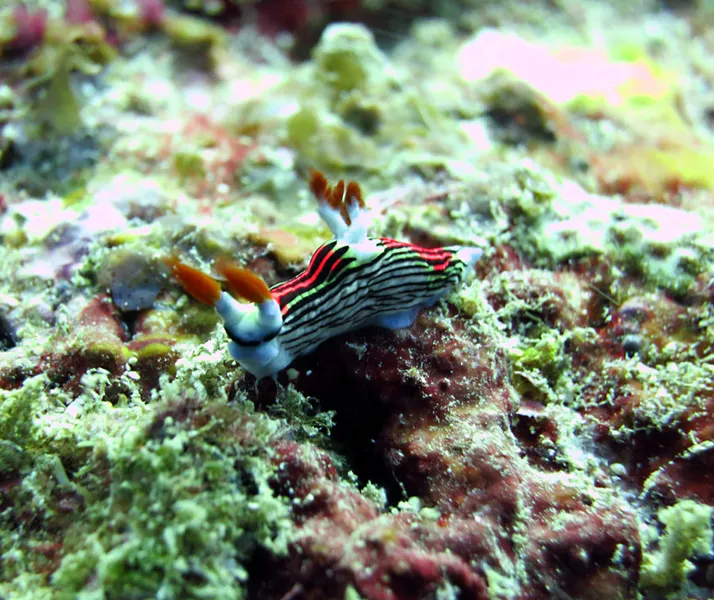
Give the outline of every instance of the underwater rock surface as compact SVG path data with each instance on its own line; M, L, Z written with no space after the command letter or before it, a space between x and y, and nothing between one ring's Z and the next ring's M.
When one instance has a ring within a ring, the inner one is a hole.
M0 598L79 598L372 599L684 599L714 596L714 95L714 15L706 3L524 3L456 1L436 3L259 1L39 0L0 7ZM277 376L257 381L231 359L221 318L183 292L164 264L177 257L207 273L227 257L273 285L298 275L330 233L320 220L308 184L310 169L361 183L372 219L370 233L432 248L457 244L485 249L472 277L403 330L368 328L331 338Z

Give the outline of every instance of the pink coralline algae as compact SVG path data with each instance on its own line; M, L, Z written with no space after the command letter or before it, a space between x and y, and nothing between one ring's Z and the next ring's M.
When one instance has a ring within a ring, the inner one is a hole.
M68 23L77 24L84 24L95 20L96 16L88 0L67 0L65 8L65 19Z
M603 453L624 466L629 484L642 491L658 505L671 503L683 495L709 504L714 502L713 483L710 475L714 457L710 443L714 436L714 388L711 384L711 375L704 363L712 352L712 345L700 336L703 318L710 305L711 283L702 281L685 306L660 293L641 295L634 293L611 312L600 328L598 344L575 344L572 350L579 358L576 366L585 384L580 395L581 412L593 426L595 441ZM627 360L641 360L637 367L629 367Z
M293 34L300 45L307 47L314 44L319 31L330 23L342 21L359 21L376 20L384 7L378 5L372 6L359 0L215 0L211 2L194 2L191 10L209 17L218 23L231 29L235 28L255 26L262 35L271 38L285 32ZM160 0L136 0L143 14L147 14L149 6L163 4Z
M6 49L18 52L24 52L33 49L42 42L47 28L47 12L41 9L31 10L24 4L19 4L14 9L12 14L15 31L14 35L5 46Z
M132 332L123 320L122 315L109 296L101 294L84 303L73 325L73 335L66 340L58 338L51 351L46 352L39 365L40 372L46 372L52 382L72 394L77 394L81 389L83 375L94 369L103 369L116 379L127 369L129 357L133 360L133 367L139 376L142 391L148 397L157 384L161 374L172 370L177 357L172 348L176 342L176 336L166 331L162 325L158 330L150 321L156 321L154 309L139 311L132 319ZM109 394L109 400L113 400L116 395L124 391L118 381ZM2 387L6 387L4 380Z
M98 3L93 3L88 0L66 0L64 19L67 23L81 25L95 21L99 22L104 13L111 15L110 4L103 6ZM142 28L149 28L158 27L162 22L164 16L165 8L163 0L133 0L133 6L139 18L138 21Z
M383 482L396 495L400 488L434 511L431 521L418 513L381 514L372 503L337 481L333 467L324 453L288 443L276 459L278 465L277 490L294 500L293 517L301 533L288 560L272 565L281 575L268 586L272 592L285 593L297 582L309 598L337 597L349 583L364 597L392 600L432 596L439 587L453 586L463 598L487 598L487 583L500 575L522 585L519 598L546 599L556 592L567 598L631 597L636 589L641 552L635 511L619 498L600 492L613 484L603 470L586 475L568 472L563 458L552 454L547 461L532 461L524 449L529 428L518 424L532 419L532 414L521 413L509 382L506 357L496 346L478 341L460 317L445 321L426 314L411 329L390 333L374 331L359 332L324 344L315 357L302 359L297 387L338 412L338 422L347 422L349 430L336 432L354 449L353 465L362 464L374 477L376 463L383 462ZM558 436L558 424L550 421L553 436Z
M347 585L351 585L365 597L381 600L419 597L433 591L447 579L461 590L463 598L484 600L488 598L485 579L469 567L468 560L449 550L436 523L423 524L416 515L382 515L374 503L339 481L330 459L323 451L291 442L286 442L277 448L278 473L275 484L278 491L292 498L295 503L293 518L303 533L293 543L288 557L279 563L266 565L265 580L256 584L256 591L260 597L277 597L297 585L301 592L311 598L343 597Z
M141 17L142 22L149 27L156 27L160 25L164 17L165 7L163 0L137 0L137 3Z

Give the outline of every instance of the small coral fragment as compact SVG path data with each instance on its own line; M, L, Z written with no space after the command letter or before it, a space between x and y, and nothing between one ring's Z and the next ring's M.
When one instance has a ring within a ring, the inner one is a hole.
M653 588L672 592L679 588L685 581L688 573L694 569L691 561L699 555L707 555L712 552L713 537L711 520L714 512L712 507L689 500L683 500L672 506L661 510L657 515L666 528L664 535L660 538L658 551L645 556L642 574L642 585L645 589Z

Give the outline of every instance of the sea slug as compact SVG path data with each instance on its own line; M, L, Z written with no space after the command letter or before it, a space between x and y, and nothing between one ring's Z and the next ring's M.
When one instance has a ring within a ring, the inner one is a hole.
M226 281L228 292L222 291L220 283L208 275L173 258L165 260L186 291L199 301L214 306L224 321L226 331L230 339L229 350L234 359L257 378L276 375L296 358L312 351L325 340L342 333L369 325L396 328L412 325L420 308L430 306L446 295L462 280L482 254L482 250L475 247L426 248L392 239L367 237L369 218L359 185L353 181L345 185L342 180L332 188L321 173L313 172L310 183L311 188L320 205L320 215L330 228L335 238L316 249L306 270L292 279L269 288L260 277L225 260L217 261L216 270ZM249 301L242 304L236 297Z

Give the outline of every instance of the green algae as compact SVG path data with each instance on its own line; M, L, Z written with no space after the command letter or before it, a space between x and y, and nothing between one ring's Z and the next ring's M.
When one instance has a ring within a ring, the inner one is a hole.
M183 181L205 177L206 173L206 168L203 160L199 153L187 151L179 151L173 157L174 163L174 167L179 176Z
M367 166L374 162L374 158L378 153L377 148L372 141L363 137L334 118L323 114L319 109L308 106L304 106L290 117L286 125L286 131L288 138L299 153L311 163L329 170L342 169L349 166Z
M115 49L105 38L105 30L95 22L76 25L65 22L56 6L49 7L44 38L31 51L8 63L6 77L17 93L10 113L9 126L3 129L0 139L2 162L15 186L26 189L32 194L40 196L49 191L63 193L82 186L90 176L99 156L100 148L105 150L113 129L109 126L95 127L91 109L86 108L101 72L117 55Z
M153 359L164 357L172 351L172 346L162 341L153 341L141 346L142 347L134 352L138 360ZM145 340L141 339L142 343Z
M668 597L679 597L678 591L685 582L687 575L693 568L691 560L698 555L708 555L711 551L713 536L711 521L714 508L692 500L682 500L671 506L658 511L658 518L664 527L664 531L657 539L657 549L644 554L641 576L641 589L659 590L669 594Z
M220 321L214 309L197 303L187 304L178 317L181 329L185 331L202 337L207 335L214 330Z
M104 39L102 30L89 27L60 24L52 22L42 45L30 58L24 68L27 73L34 76L25 83L25 93L30 99L30 113L29 123L34 129L30 136L39 137L49 135L65 136L78 132L83 126L81 111L81 102L72 84L72 73L78 72L88 75L97 75L102 67L112 60L116 54L112 47Z
M337 24L327 28L313 54L317 78L333 95L333 102L344 99L344 94L356 94L369 92L384 87L389 80L390 67L387 58L378 48L371 32L363 26L348 24Z
M555 380L567 371L568 362L565 351L565 344L570 335L562 334L555 330L542 331L539 337L530 339L526 338L521 338L519 346L515 346L510 349L510 354L515 374L527 381L534 384L533 372L537 372L549 381Z
M209 52L226 43L227 39L223 29L203 19L169 11L162 21L162 30L174 43L192 50L202 52Z
M639 361L624 361L614 366L611 374L622 377L624 388L637 396L639 400L632 409L631 421L628 426L641 430L661 430L674 427L681 423L683 419L706 414L706 395L714 390L710 369L694 360L670 360L654 366L649 366Z
M495 227L508 231L505 235L491 234L495 239L506 240L539 264L553 267L574 259L590 256L599 256L609 259L613 265L632 275L640 277L653 289L659 287L681 296L691 289L700 275L711 271L714 264L714 246L710 238L707 221L695 213L668 206L630 203L590 193L573 182L560 182L549 172L528 161L497 168L489 176L497 186L497 204L490 204Z
M343 600L363 600L362 596L355 589L352 585L347 585L345 589Z
M37 414L46 411L48 406L54 402L45 393L48 386L47 376L39 375L25 380L20 388L16 390L0 390L0 439L10 443L23 453L28 452L33 456L46 447L46 441L43 430L36 417Z
M86 329L79 333L76 340L70 343L67 349L69 360L74 361L81 365L86 364L96 367L101 367L116 373L130 355L128 350L118 339L106 338L95 339L95 331Z
M335 411L321 411L315 405L315 399L308 397L296 390L294 386L290 385L285 388L281 387L278 392L275 405L269 411L271 415L284 421L293 434L296 440L302 442L307 441L323 447L329 445L329 433L334 424Z
M139 379L144 386L154 388L156 383L161 375L165 374L171 376L175 374L175 362L178 356L172 345L167 343L165 339L153 340L149 337L136 340L141 346L132 353L135 360L132 364L132 367L139 377Z
M622 152L622 159L625 164L630 163L632 172L641 178L641 184L649 191L655 192L668 186L673 187L679 186L693 188L699 188L714 191L714 174L711 169L711 165L714 160L714 152L710 147L700 146L694 139L689 146L678 146L659 148L633 148L628 152Z
M312 54L312 60L281 87L280 94L291 93L296 99L285 122L286 141L312 166L329 171L359 170L364 173L363 182L369 185L369 176L383 185L412 168L435 172L457 156L464 161L473 154L467 143L467 137L457 122L446 117L446 113L462 103L457 92L439 97L418 93L416 75L390 61L377 44L372 33L360 24L332 24L326 28ZM445 61L445 53L438 56Z
M62 66L56 69L50 78L46 89L37 102L34 107L33 121L40 127L40 134L52 133L59 135L69 135L79 130L83 125L80 112L80 104L72 88L70 76L70 68L66 61Z
M125 401L112 406L107 396L115 377L100 368L84 375L81 395L74 399L50 385L45 375L28 379L17 391L0 391L0 437L14 461L13 471L21 477L21 484L9 491L7 508L0 517L6 533L0 536L0 552L14 558L5 564L0 592L8 595L23 593L29 579L44 563L33 549L38 544L61 544L61 559L49 581L39 579L29 597L116 598L139 594L170 598L214 597L241 598L246 575L244 564L258 543L275 553L284 552L288 532L287 505L270 492L269 442L281 429L273 419L253 412L248 402L232 407L226 406L226 380L230 375L223 353L195 348L178 361L176 378L163 377L154 395L157 403L152 407L143 404L129 371L120 378L128 391ZM69 520L59 508L67 496L78 506ZM31 509L36 525L25 524L21 515ZM45 522L46 534L36 524Z
M288 509L267 488L267 472L252 451L220 437L227 424L222 418L214 418L198 431L175 425L167 418L162 427L161 439L151 439L143 432L130 432L106 448L110 479L117 482L106 498L99 497L87 511L85 524L93 533L88 540L76 540L52 578L52 583L68 594L102 590L108 598L140 594L156 594L160 597L213 597L240 598L246 574L240 558L246 557L257 540L277 551L284 547L284 523ZM252 480L260 495L249 492L235 478ZM71 541L78 532L68 531L66 538ZM83 478L89 486L92 481L88 472Z

